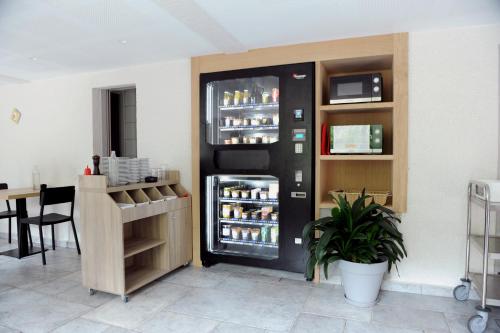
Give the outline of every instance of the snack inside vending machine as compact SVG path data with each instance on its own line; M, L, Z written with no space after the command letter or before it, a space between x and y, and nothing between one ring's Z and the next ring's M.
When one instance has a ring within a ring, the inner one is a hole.
M208 266L222 262L303 272L305 268L306 252L302 244L301 235L303 226L314 218L313 196L314 166L314 63L297 64L201 74L200 81L201 120L200 125L201 235L201 256L203 265Z

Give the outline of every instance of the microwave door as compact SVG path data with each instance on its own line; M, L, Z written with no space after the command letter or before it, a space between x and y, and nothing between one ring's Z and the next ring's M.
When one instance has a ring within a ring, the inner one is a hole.
M356 103L365 102L372 102L371 87L371 76L363 75L358 76L338 77L331 78L331 95L330 104Z

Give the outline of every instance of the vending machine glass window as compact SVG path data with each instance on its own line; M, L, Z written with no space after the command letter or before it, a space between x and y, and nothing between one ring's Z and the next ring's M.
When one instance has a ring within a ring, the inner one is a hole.
M250 176L219 175L206 177L207 187L206 203L207 213L207 243L209 252L225 255L233 255L251 257L263 259L278 259L279 239L279 182L278 178L270 176Z
M214 81L206 84L206 139L208 143L213 145L236 144L271 144L279 141L279 78L274 76L256 77Z

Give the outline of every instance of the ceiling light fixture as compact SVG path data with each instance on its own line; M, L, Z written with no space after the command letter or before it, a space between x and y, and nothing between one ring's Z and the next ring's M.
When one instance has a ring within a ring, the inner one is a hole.
M35 61L39 60L38 59L37 57L31 57L30 60Z
M119 43L123 44L127 44L128 42L128 41L124 39L119 41L121 42Z

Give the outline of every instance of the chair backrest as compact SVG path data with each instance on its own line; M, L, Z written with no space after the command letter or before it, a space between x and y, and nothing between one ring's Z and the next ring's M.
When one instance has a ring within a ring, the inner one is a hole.
M43 211L45 206L65 203L71 203L71 216L73 216L74 203L75 193L75 186L57 187L49 188L45 185L42 185L41 188L40 195L41 215L43 215Z
M6 183L0 183L0 190L3 190L8 189L8 184ZM12 210L11 209L10 204L8 200L6 200L6 203L8 211Z

